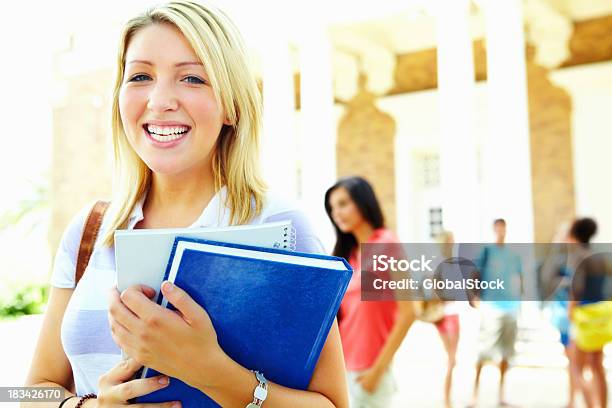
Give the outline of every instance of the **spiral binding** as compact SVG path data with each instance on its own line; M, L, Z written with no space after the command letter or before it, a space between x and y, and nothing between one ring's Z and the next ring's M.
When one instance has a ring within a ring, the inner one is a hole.
M297 245L296 240L297 233L295 228L291 225L291 226L284 227L283 236L283 241L280 247L284 249L291 250L295 250Z

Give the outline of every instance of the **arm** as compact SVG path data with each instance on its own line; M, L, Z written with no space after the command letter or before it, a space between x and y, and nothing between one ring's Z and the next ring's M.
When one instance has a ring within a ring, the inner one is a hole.
M268 408L282 407L305 408L319 408L348 407L347 387L345 378L343 357L337 323L334 323L331 329L314 372L308 391L297 390L268 382L268 397L263 405ZM232 360L228 356L223 356L217 367L217 373L218 383L201 384L197 387L208 395L222 406L229 406L244 407L253 400L253 392L258 383L253 373Z
M369 392L374 392L379 382L383 375L389 367L392 360L395 354L405 337L410 327L413 323L415 319L415 315L413 302L409 301L397 301L398 309L398 315L395 323L386 341L373 366L360 377L360 382L363 388Z
M52 287L43 322L29 372L25 382L25 386L50 387L61 387L66 391L65 397L75 394L71 367L62 347L60 337L61 323L67 305L74 289L65 289ZM58 402L25 402L19 405L23 408L57 408ZM67 402L64 406L71 406ZM77 399L73 399L75 403Z
M398 309L398 316L391 332L373 367L376 371L384 372L389 366L395 353L400 346L415 318L412 302L402 301L397 301Z
M62 347L60 333L62 320L73 290L68 288L57 288L52 286L47 308L29 372L24 385L28 387L60 387L65 390L64 399L75 394L74 382L71 365ZM141 366L131 360L130 364L119 364L100 377L98 397L104 399L106 404L121 405L127 405L126 401L131 398L149 393L165 386L158 383L156 377L145 380L130 380ZM20 408L57 408L60 403L56 401L50 402L24 402L20 404ZM75 408L80 398L72 398L64 404L62 408ZM91 399L86 401L81 407L95 407L99 405L100 400ZM155 406L169 408L172 402ZM127 381L132 384L122 384Z
M519 281L519 300L523 298L523 296L525 293L525 283L523 265L521 257L517 254L518 269Z
M488 260L488 250L485 245L480 251L476 258L473 260L475 268L474 269L469 277L469 278L477 280L481 280L484 274L483 270ZM474 308L478 308L480 304L480 290L475 288L469 291L468 296L469 305Z
M578 303L577 301L573 300L572 300L568 302L568 316L569 320L573 322L574 321L573 318L574 311Z

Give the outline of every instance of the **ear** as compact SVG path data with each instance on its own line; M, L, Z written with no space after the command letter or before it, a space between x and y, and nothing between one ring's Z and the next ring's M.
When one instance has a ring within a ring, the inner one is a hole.
M229 126L233 125L232 124L227 116L224 119L223 124Z

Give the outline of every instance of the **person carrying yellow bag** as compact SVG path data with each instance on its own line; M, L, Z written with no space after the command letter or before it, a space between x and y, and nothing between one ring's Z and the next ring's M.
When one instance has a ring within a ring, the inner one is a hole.
M597 231L597 224L592 218L581 218L574 221L570 230L567 241L571 244L568 255L568 265L574 272L570 295L569 315L574 327L573 338L575 345L575 361L577 380L588 408L595 407L606 408L608 399L606 377L603 365L603 347L612 340L612 302L608 301L604 293L608 266L604 254L594 254L589 244L591 239ZM584 376L584 370L589 367L593 380L587 381Z

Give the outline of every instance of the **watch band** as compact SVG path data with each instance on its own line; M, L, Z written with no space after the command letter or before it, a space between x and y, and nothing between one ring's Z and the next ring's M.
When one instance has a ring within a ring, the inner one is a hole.
M59 404L58 408L62 408L67 401L73 398L80 398L76 395L71 395L73 396L70 396L66 398Z
M259 383L255 389L253 395L253 402L249 403L245 408L257 408L262 407L263 403L267 397L267 390L268 386L267 381L263 374L257 371L251 370L255 375Z

